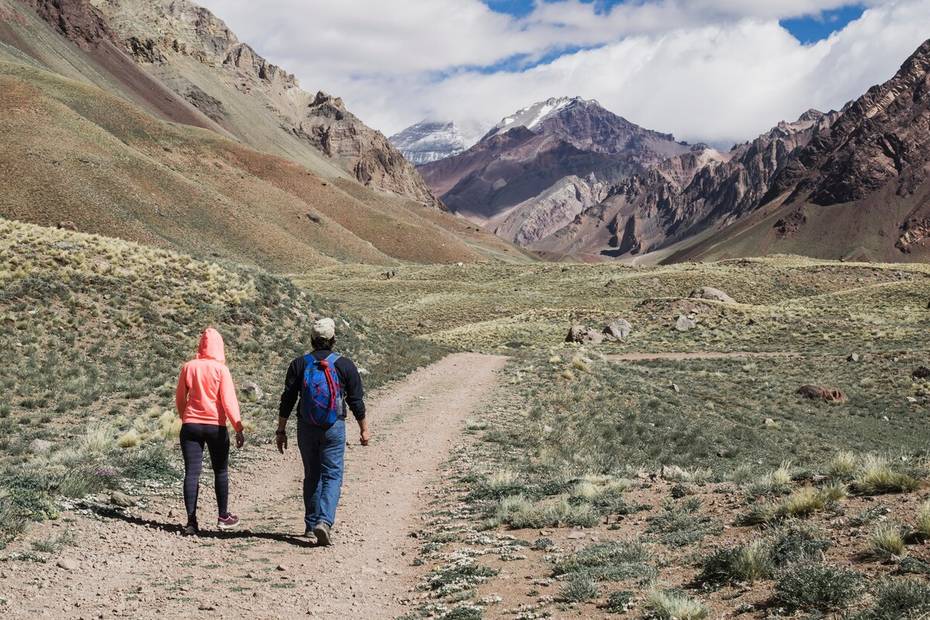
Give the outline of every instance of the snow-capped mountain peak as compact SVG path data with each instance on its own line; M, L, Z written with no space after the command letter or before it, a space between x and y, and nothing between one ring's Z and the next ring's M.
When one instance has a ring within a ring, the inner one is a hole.
M423 120L390 137L391 142L413 164L420 165L446 158L460 153L467 149L474 141L466 136L454 122L429 121Z
M533 104L518 111L504 118L490 130L489 135L509 130L521 126L531 130L550 117L573 104L580 103L597 103L593 101L587 101L579 97L554 97Z

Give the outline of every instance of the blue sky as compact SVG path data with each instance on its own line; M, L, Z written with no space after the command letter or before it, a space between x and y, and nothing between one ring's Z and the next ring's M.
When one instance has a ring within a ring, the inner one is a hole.
M836 9L828 10L818 14L780 20L780 24L802 43L809 44L825 39L835 32L841 31L847 25L861 17L866 7L860 3L851 3L846 6ZM484 0L489 7L497 12L517 17L524 17L533 12L535 0ZM594 6L597 13L606 13L614 6L623 4L626 0L581 0Z

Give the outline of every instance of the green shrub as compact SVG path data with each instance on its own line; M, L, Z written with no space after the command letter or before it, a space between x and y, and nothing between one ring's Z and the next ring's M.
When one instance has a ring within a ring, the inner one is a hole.
M857 573L832 566L817 564L799 564L787 567L778 578L775 588L775 598L782 605L790 609L806 611L813 610L825 611L846 608L859 597L861 590L861 578Z
M824 552L832 546L831 541L823 538L823 534L816 528L802 522L790 521L775 529L770 539L770 552L773 565L778 569L795 563L820 561Z
M597 583L591 576L580 573L574 573L569 578L562 588L559 595L559 599L566 602L584 602L589 601L598 597L600 593Z
M717 533L721 531L721 525L710 517L699 513L698 508L701 502L691 503L686 501L679 505L668 505L664 512L652 518L646 528L646 532L654 534L656 539L664 544L675 547L680 547L692 544L699 541L708 535Z
M584 548L556 564L553 571L556 576L563 575L584 574L598 581L617 581L634 578L644 581L651 579L656 575L656 570L649 562L651 554L641 543L633 541L598 543Z
M915 620L927 618L930 613L930 587L925 582L912 579L893 580L889 579L881 583L878 587L874 601L869 609L856 616L855 620Z
M626 590L612 592L609 596L604 608L609 612L619 614L625 613L631 609L633 605L634 593Z
M771 548L767 540L757 540L748 544L729 549L719 549L713 552L702 564L702 570L698 578L698 582L716 585L739 582L750 582L771 577L774 570Z

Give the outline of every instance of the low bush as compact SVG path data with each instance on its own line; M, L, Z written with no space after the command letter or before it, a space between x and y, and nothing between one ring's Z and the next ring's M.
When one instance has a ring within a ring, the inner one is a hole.
M589 576L597 581L618 581L635 578L641 582L647 582L656 576L656 570L649 561L651 554L641 543L633 541L621 541L595 544L582 549L556 564L553 571L556 576L581 574Z
M778 578L775 588L775 598L778 603L790 609L806 611L815 610L823 611L843 609L850 605L859 597L862 587L861 577L855 572L827 565L815 564L798 564L786 568Z
M598 597L600 594L599 588L595 579L588 575L579 573L576 573L571 575L560 591L559 598L561 601L574 603L590 601Z
M645 612L644 617L656 620L702 620L709 615L708 609L701 603L690 598L681 593L672 591L654 591L649 593L644 604Z
M924 619L930 616L930 587L926 582L909 579L894 580L890 579L881 583L878 588L873 602L869 609L855 616L855 620L913 620Z

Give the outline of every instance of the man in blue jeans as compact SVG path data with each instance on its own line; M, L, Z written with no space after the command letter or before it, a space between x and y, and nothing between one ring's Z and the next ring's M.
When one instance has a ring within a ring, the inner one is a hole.
M331 424L319 424L308 418L302 405L298 407L297 437L304 468L303 494L305 507L306 536L320 545L329 545L343 478L346 440L346 406L351 410L359 425L361 445L367 446L371 438L365 414L363 387L358 370L352 361L333 352L335 344L335 322L326 317L315 322L311 331L312 353L294 359L288 369L280 402L278 428L276 435L276 446L282 454L287 447L286 425L296 402L304 399L305 379L308 363L316 363L322 366L330 364L337 371L330 376L338 385L330 384L333 393L342 398L335 421Z

